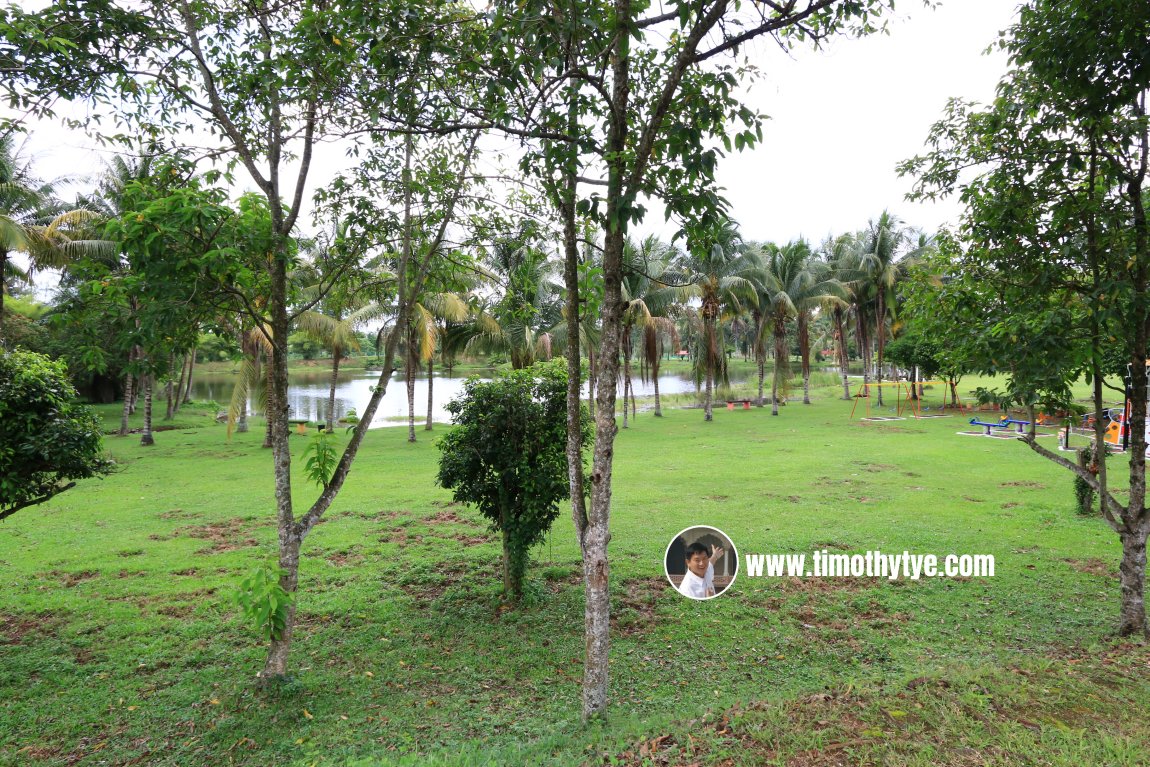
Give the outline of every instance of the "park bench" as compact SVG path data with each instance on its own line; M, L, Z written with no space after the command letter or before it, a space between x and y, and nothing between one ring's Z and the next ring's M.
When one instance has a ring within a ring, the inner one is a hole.
M751 399L737 399L735 400L727 400L726 402L728 410L734 410L736 404L741 403L743 408L749 410L751 406Z

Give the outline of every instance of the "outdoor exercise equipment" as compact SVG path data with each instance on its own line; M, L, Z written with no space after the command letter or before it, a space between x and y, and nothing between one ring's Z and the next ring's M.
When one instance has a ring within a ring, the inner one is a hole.
M946 407L945 403L947 382L941 381L923 381L909 382L905 380L893 382L871 383L860 383L856 389L850 419L854 417L859 399L866 400L865 418L870 418L870 387L893 387L896 391L896 412L898 416L903 416L904 409L912 414L915 419L922 418L921 398L916 398L910 387L917 386L939 385L943 387L943 403L940 408ZM956 405L960 413L965 415L966 411L963 405L956 395Z
M969 422L972 425L976 425L984 427L984 436L992 436L991 428L1006 430L1009 424L1006 421L992 422L981 421L976 418L971 418Z

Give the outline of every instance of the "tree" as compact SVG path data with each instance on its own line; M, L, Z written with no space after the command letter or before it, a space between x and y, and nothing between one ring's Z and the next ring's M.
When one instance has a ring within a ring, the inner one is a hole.
M89 408L76 402L77 394L69 379L66 365L35 353L22 351L0 352L0 461L0 520L21 509L42 503L75 486L77 480L111 473L114 464L103 455L98 416Z
M877 355L876 371L877 383L882 384L885 344L888 333L888 319L892 317L895 309L895 286L904 271L900 260L907 241L907 233L902 221L885 209L876 220L872 220L867 228L855 238L858 249L858 268L865 276L862 291L863 295L873 303L873 329ZM878 405L883 406L882 388L880 384L877 395Z
M778 397L790 376L789 363L790 352L786 342L788 322L793 318L797 323L804 391L804 403L809 404L810 343L809 338L809 320L811 312L824 302L841 294L841 286L829 277L824 265L813 258L809 244L804 240L796 240L781 248L771 247L764 252L762 270L763 299L767 302L763 312L762 334L769 327L774 339L774 373L772 387L772 415L778 416Z
M718 371L725 369L724 339L722 321L743 312L746 307L755 307L758 301L756 286L764 280L761 264L744 246L733 222L728 220L697 232L689 246L689 253L679 266L679 274L674 277L681 300L699 300L701 304L699 311L703 322L702 352L700 358L705 377L704 420L713 420L712 397L715 376Z
M1074 473L1099 494L1104 517L1121 541L1119 634L1148 634L1144 589L1150 514L1146 507L1147 346L1150 339L1150 226L1145 209L1147 164L1150 142L1145 103L1150 85L1150 63L1142 53L1150 33L1150 6L1130 0L1096 2L1032 0L1001 42L1015 66L999 85L999 97L985 109L953 100L929 137L930 153L903 163L902 171L918 175L917 195L928 196L959 192L966 208L957 242L939 244L953 265L939 290L961 296L955 303L979 319L963 331L974 336L966 357L976 370L1007 373L1006 390L991 393L998 402L1049 408L1068 406L1070 384L1085 374L1094 386L1095 442L1103 443L1103 380L1108 373L1107 350L1118 345L1127 361L1131 380L1129 501L1122 505L1109 490L1105 460L1085 468L1039 445L1033 430L1023 438L1032 450Z
M567 377L565 368L557 362L516 370L485 383L473 378L466 381L463 395L446 406L457 426L438 443L441 453L438 483L452 490L455 502L474 504L502 536L504 593L510 601L521 598L530 548L541 541L559 513L559 502L569 497L565 446ZM589 416L584 415L580 441L589 445L591 434Z

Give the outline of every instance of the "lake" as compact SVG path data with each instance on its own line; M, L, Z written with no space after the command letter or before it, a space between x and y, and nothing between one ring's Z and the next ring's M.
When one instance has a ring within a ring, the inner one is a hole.
M290 417L314 421L325 420L331 372L318 369L314 371L292 371L289 378L289 397ZM352 371L339 373L336 391L335 413L342 417L350 408L362 413L378 380L378 372ZM390 382L371 426L406 425L407 409L406 387L401 374L396 373ZM224 405L230 401L237 374L227 373L198 373L193 380L192 397L198 400L214 400ZM433 394L433 420L446 423L451 419L443 404L460 395L468 375L436 373L434 377ZM673 364L678 370L674 373L659 375L660 394L695 392L695 386L686 364ZM427 412L427 376L422 374L415 379L415 408L417 422L425 421ZM632 377L636 396L654 396L654 382L643 383L636 374ZM731 376L731 385L747 381ZM249 400L249 411L254 412L259 409ZM621 380L618 391L622 393Z

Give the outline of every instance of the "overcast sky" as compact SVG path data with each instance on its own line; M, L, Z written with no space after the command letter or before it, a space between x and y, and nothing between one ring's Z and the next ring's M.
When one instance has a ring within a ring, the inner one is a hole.
M912 182L896 175L895 164L921 151L930 125L939 118L949 97L988 101L1006 66L1002 54L984 55L984 51L1013 20L1016 0L945 0L940 7L929 11L913 0L904 0L890 24L889 35L875 35L861 40L839 39L817 53L805 49L788 56L770 42L758 42L752 52L766 75L749 89L748 105L772 117L765 126L764 143L749 151L728 155L718 173L745 239L784 242L803 235L816 244L826 236L860 229L887 207L908 223L932 231L958 215L955 202L912 204L903 199ZM41 177L94 173L105 156L83 137L54 127L37 131L27 146ZM640 229L669 239L673 231L662 223L662 211L653 211Z

